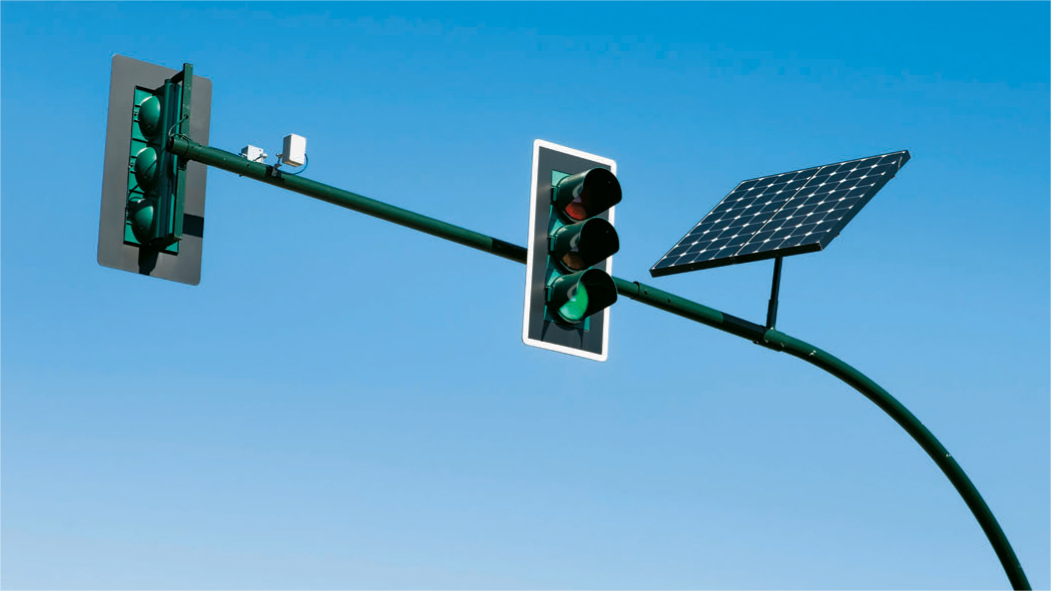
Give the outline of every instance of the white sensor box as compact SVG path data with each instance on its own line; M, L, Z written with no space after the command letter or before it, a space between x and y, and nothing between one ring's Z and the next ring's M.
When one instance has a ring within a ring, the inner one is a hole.
M297 167L305 164L306 138L295 134L289 134L283 138L283 148L281 158L283 163Z
M267 156L267 155L263 149L249 144L242 149L240 155L250 161L255 162L264 162Z

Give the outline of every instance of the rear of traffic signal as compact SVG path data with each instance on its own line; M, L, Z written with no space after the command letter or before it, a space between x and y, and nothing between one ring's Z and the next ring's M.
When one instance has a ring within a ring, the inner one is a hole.
M193 74L193 66L185 63L180 71L117 55L113 59L104 163L102 201L100 215L98 261L104 266L190 284L199 283L202 240L206 166L174 155L168 146L172 138L179 136L207 142L210 113L211 83Z
M181 162L166 148L169 134L180 132L181 125L188 118L191 84L181 81L192 75L192 66L186 65L177 78L167 79L158 89L134 88L133 113L129 154L129 173L126 218L125 241L151 249L178 252L178 244L182 236L186 162Z

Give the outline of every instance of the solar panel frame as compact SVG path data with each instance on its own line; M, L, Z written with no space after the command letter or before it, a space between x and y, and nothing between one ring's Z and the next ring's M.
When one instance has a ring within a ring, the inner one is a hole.
M823 250L910 158L907 149L742 181L652 266L650 274L655 277ZM874 169L879 169L879 177L871 175ZM747 211L754 207L760 208L754 213Z

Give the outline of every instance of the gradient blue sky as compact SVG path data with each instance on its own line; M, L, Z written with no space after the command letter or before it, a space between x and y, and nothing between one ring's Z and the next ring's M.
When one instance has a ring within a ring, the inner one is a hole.
M584 4L4 3L0 7L2 379L2 587L7 588L897 588L1004 589L1008 582L980 528L947 480L910 437L860 394L803 362L624 299L612 309L609 362L599 364L522 345L523 266L216 170L209 171L202 283L194 288L103 268L95 262L110 61L117 53L178 69L185 60L213 82L211 145L235 152L250 142L276 154L287 132L308 137L309 177L525 245L532 141L539 138L616 159L625 197L616 214L622 246L613 271L751 320L763 320L772 264L765 262L650 280L647 269L741 179L908 148L913 158L825 252L785 259L779 329L831 351L877 380L925 422L970 475L1000 521L1036 589L1051 586L1051 395L1049 391L1049 5L1045 3Z

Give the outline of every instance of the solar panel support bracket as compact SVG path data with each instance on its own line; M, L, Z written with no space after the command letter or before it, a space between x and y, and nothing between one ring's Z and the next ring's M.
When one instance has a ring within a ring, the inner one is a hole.
M783 261L783 257L776 257L774 265L771 294L768 306L766 325L767 330L775 328L778 307L779 289Z

